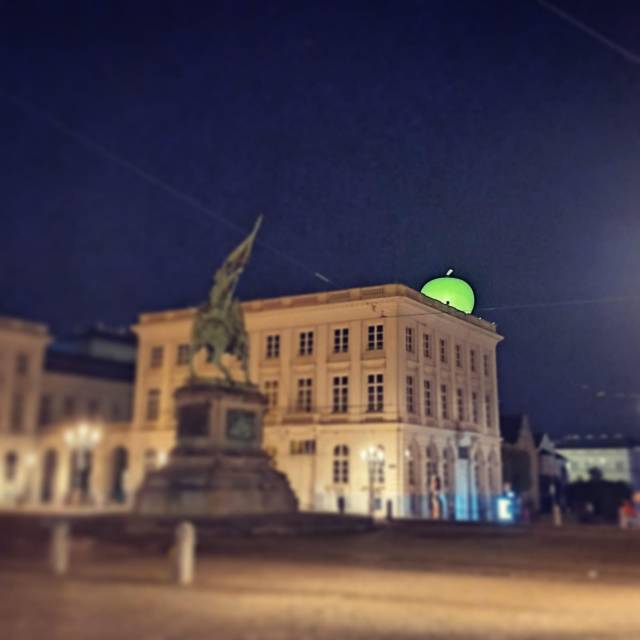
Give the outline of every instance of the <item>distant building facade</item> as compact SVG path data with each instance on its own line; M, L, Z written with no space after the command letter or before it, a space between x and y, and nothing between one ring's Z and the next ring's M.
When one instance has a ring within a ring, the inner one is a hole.
M557 450L566 458L569 477L570 482L589 479L593 469L606 480L623 482L629 485L636 491L640 490L640 441L618 434L611 435L607 434L598 435L590 434L568 436L557 443Z

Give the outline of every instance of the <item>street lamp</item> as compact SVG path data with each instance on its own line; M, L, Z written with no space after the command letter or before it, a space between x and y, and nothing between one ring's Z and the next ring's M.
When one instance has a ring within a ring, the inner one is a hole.
M384 450L379 446L369 446L369 447L361 451L361 458L368 463L368 492L369 514L373 515L375 508L374 484L376 477L376 473L380 467L380 466L384 464Z
M91 452L100 442L102 438L102 431L100 427L82 423L74 427L66 429L64 433L64 439L72 454L71 460L72 470L69 501L72 501L77 493L80 503L88 497L91 466Z

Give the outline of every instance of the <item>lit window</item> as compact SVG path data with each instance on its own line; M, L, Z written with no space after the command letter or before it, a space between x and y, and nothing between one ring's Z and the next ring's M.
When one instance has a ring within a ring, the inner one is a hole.
M409 327L405 327L405 348L406 352L411 353L413 352L414 348L413 332L413 328Z
M334 330L334 353L347 353L349 348L349 328L339 328Z
M458 420L462 421L465 420L464 401L464 390L461 388L457 388L457 408Z
M376 350L382 350L384 347L384 333L383 335L384 327L381 323L376 325L369 325L368 330L368 338L367 347L369 351Z
M407 412L411 413L415 413L414 390L414 380L413 376L406 376L406 406Z
M423 354L425 358L432 359L432 351L431 336L425 332L423 335Z
M154 421L158 419L159 415L160 389L150 389L147 394L147 398L146 419L150 421Z
M151 348L150 355L150 368L159 368L162 366L163 356L163 346L155 346Z
M442 338L439 340L440 358L440 362L445 365L448 361L447 350L447 346L446 339Z
M447 384L442 384L440 388L441 402L441 414L443 419L449 419L448 394Z
M280 335L276 334L274 335L268 335L266 338L266 358L270 359L274 358L278 358L280 353Z
M431 380L424 380L424 412L426 416L431 417L433 414L432 389Z
M367 412L379 412L383 411L384 397L384 383L383 374L368 374L367 379Z
M332 409L333 413L347 413L348 409L348 376L333 376L332 399Z
M191 350L189 344L179 344L177 350L176 361L177 365L185 365L189 363L190 359L190 354Z
M470 366L471 372L476 372L476 351L472 349L470 351Z
M479 424L479 414L478 399L478 395L476 391L473 391L471 395L472 405L472 419L474 424Z
M307 331L299 333L299 355L304 356L313 354L314 340L314 335L313 331Z
M264 384L264 393L267 400L267 405L268 409L275 409L278 405L278 398L279 384L278 380L267 380Z
M333 469L333 480L334 484L349 484L349 448L345 445L338 445L334 447Z
M312 411L312 378L299 378L297 384L297 394L296 409L299 411L308 413Z

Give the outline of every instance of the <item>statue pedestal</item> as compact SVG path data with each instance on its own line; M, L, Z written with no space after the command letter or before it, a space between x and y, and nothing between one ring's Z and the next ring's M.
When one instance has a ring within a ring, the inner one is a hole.
M135 511L140 515L199 517L210 517L292 513L297 511L297 501L285 475L273 468L266 453L261 449L262 433L262 418L265 408L265 397L252 385L228 385L221 381L202 382L195 381L178 389L175 394L177 422L177 445L172 451L166 466L147 475L136 495Z

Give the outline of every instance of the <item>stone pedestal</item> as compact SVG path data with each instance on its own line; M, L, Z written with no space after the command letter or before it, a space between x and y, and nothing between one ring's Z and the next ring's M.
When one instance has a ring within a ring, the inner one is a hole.
M228 385L220 381L190 383L176 391L175 400L178 428L177 443L166 466L147 475L136 496L135 511L141 515L207 517L292 513L297 510L297 501L285 475L273 468L266 453L262 449L262 420L266 402L263 395L252 385Z

